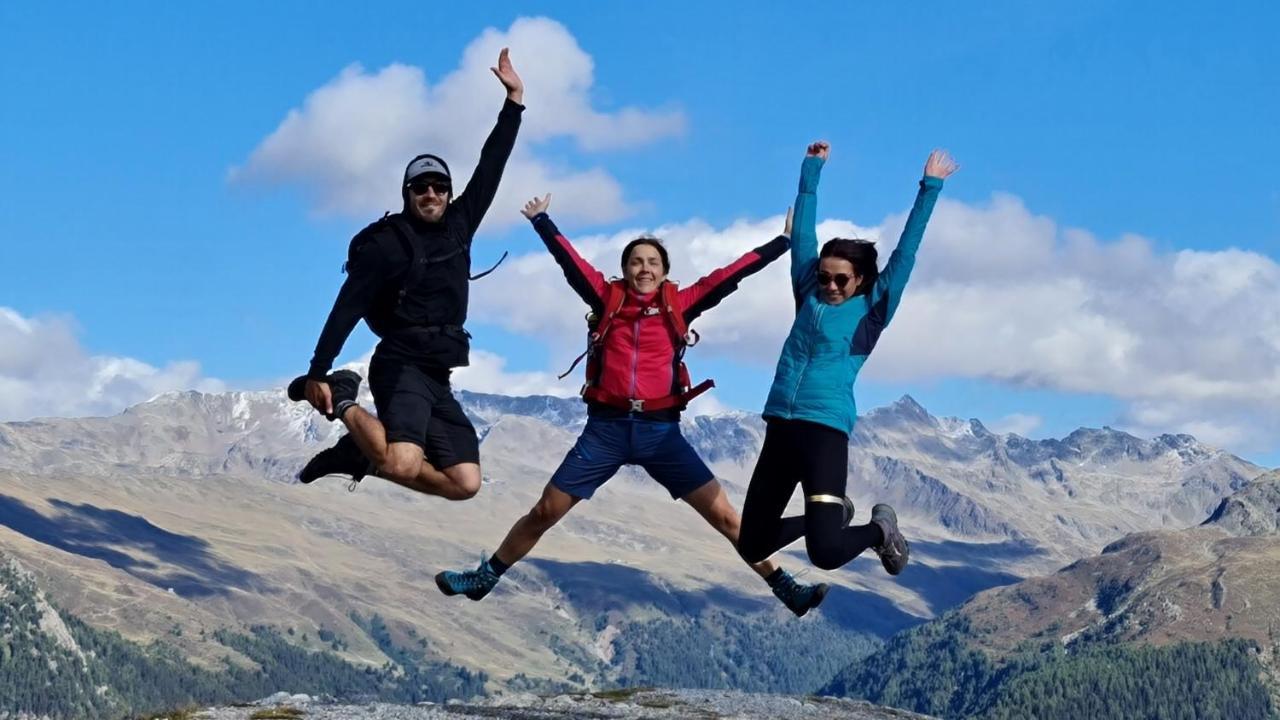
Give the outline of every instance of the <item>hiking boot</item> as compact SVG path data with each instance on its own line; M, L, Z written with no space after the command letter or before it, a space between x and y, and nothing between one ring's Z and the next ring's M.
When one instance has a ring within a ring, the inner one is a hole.
M844 513L842 527L847 528L853 520L855 513L855 506L851 499L846 495L842 496L842 503L844 507Z
M880 527L884 536L883 545L872 548L879 557L885 570L891 575L899 575L908 563L909 545L899 530L896 513L892 507L886 504L878 504L873 507L872 512L871 522Z
M289 400L295 402L306 401L306 385L310 378L306 374L293 379L287 387L286 393Z
M770 586L774 595L790 610L798 617L804 616L809 610L818 606L823 600L829 589L827 583L820 583L813 585L808 585L799 582L783 569L781 577Z
M337 370L326 376L324 382L329 385L334 409L334 415L325 414L326 418L332 421L341 417L342 413L349 407L356 404L360 384L362 379L359 374L349 370ZM305 375L294 378L287 387L287 396L289 400L297 402L306 400L306 384L310 378Z
M321 451L314 456L298 474L298 480L304 484L308 484L321 477L328 475L350 475L353 482L358 482L370 471L370 462L363 454L349 433L340 438L334 446Z
M347 404L355 404L356 402L362 378L358 373L348 370L336 370L325 378L331 389L333 406L336 414L340 417L341 413L340 406Z
M452 596L462 594L474 601L478 601L485 597L496 585L500 578L489 566L487 559L483 559L475 570L470 570L461 572L449 571L442 571L435 576L436 585L445 596Z

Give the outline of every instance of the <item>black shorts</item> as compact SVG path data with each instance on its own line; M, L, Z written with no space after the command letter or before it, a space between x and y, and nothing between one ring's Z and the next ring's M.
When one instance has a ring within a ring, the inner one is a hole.
M426 370L417 365L384 358L375 353L369 368L369 386L374 398L378 417L385 429L387 442L409 442L422 447L428 462L440 469L463 463L479 463L479 442L474 427L451 392L447 371Z

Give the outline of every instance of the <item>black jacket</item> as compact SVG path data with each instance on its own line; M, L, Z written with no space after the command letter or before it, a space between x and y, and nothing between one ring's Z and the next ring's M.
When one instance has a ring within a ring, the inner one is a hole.
M381 340L377 354L431 368L444 369L468 365L469 335L462 329L466 319L472 237L493 199L517 135L523 107L507 99L481 152L477 166L464 191L450 203L439 223L424 223L406 208L366 227L351 240L346 267L347 275L320 336L308 373L309 377L323 379L355 325L362 318Z

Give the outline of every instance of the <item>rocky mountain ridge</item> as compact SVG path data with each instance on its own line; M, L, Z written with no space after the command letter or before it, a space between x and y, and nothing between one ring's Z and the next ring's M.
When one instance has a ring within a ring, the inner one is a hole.
M52 419L0 425L0 543L24 562L59 603L91 622L140 640L170 641L198 662L215 663L226 648L199 640L216 629L260 623L298 630L293 641L376 666L389 658L352 617L383 616L392 635L405 644L425 642L434 657L490 673L499 687L519 674L589 687L627 674L629 633L651 633L656 623L674 623L671 632L711 633L710 609L767 621L782 629L793 622L726 544L693 513L671 501L638 469L628 469L574 513L481 604L440 597L430 578L439 568L471 566L532 503L586 419L580 401L459 393L482 436L486 486L475 500L455 504L420 496L371 477L352 494L332 479L301 487L289 478L310 454L336 440L338 428L277 392L169 393L110 418ZM934 417L909 398L865 414L850 441L850 489L862 519L873 501L895 503L913 542L913 565L898 579L886 577L872 558L860 558L841 571L812 573L837 588L807 623L830 623L831 632L869 633L884 638L968 599L973 593L1058 568L1134 531L1193 526L1262 469L1181 435L1144 440L1113 430L1082 430L1060 440L1035 441L991 433L978 421ZM765 428L756 415L685 416L682 428L739 503ZM780 556L792 571L807 565L802 546Z
M1137 532L1107 545L1100 554L1080 560L1051 575L988 590L933 621L895 637L884 649L840 673L824 691L955 717L986 716L1008 706L1025 707L1033 686L1046 693L1065 686L1063 678L1093 668L1094 674L1141 667L1143 674L1116 675L1099 684L1096 702L1126 703L1129 711L1144 716L1158 715L1153 702L1195 703L1194 717L1271 717L1280 702L1280 471L1270 472L1224 500L1205 522L1191 528ZM894 667L892 674L873 670Z

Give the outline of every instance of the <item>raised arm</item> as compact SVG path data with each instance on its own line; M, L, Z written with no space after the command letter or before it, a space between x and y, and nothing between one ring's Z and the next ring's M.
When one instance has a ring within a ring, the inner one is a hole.
M798 192L794 207L792 222L793 228L791 239L791 273L793 292L798 307L804 297L816 290L815 270L818 257L818 242L816 232L816 192L822 167L829 156L830 145L823 141L818 141L809 146L802 166Z
M900 240L879 276L871 291L872 311L883 326L892 319L914 266L916 255L932 211L945 179L956 171L959 167L945 151L935 150L929 156L916 198L905 225Z
M514 70L508 56L508 51L505 47L500 54L497 67L491 69L506 89L507 95L496 124L484 144L475 170L461 195L457 197L453 204L462 215L470 233L474 233L493 200L498 188L505 165L514 146L524 108L522 104L523 92L522 82Z
M790 246L790 238L784 234L778 236L769 242L745 254L730 264L712 272L688 287L681 290L679 295L686 322L691 322L702 313L715 306L731 293L737 290L741 280L758 272L785 253Z
M522 212L531 222L538 234L563 272L569 284L590 307L594 311L601 311L604 305L608 283L603 274L578 254L576 250L560 232L547 213L552 196L548 193L544 198L534 198L526 204Z

